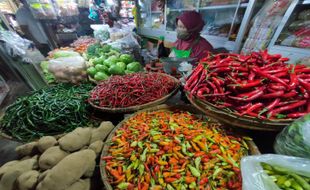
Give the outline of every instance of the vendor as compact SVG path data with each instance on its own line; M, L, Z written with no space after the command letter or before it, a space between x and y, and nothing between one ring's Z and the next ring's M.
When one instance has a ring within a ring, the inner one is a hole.
M207 40L200 36L200 32L201 32L205 24L201 16L198 12L194 11L187 11L181 15L176 18L177 29L177 41L173 45L172 51L170 55L171 57L186 58L188 57L195 58L198 60L204 57L206 53L213 50L212 46Z

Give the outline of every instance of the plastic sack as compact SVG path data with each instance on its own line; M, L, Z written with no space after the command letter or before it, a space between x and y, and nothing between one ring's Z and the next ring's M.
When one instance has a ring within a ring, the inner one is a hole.
M80 56L75 56L73 57L63 57L49 60L48 69L49 72L53 74L57 81L62 82L68 82L73 83L75 84L87 79L86 67L85 60Z
M302 158L281 155L269 154L264 155L254 156L249 156L242 158L241 163L241 167L242 179L243 183L242 188L244 190L280 190L280 189L270 176L264 171L261 165L262 162L275 166L284 168L289 171L303 176L310 177L310 160Z
M300 13L299 14L298 19L308 21L306 20L310 20L310 9L306 9L308 10L305 10Z
M110 43L110 44L113 48L120 49L131 49L140 48L140 46L137 40L134 36L132 32L131 32L124 37L115 41L115 42Z
M275 142L274 147L276 153L281 154L295 156L307 158L310 158L310 114L298 119L291 124L291 125L287 127L280 133L278 135Z

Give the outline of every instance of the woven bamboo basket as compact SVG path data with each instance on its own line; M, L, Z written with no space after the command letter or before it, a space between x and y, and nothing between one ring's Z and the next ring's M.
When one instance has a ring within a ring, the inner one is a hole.
M91 102L89 100L89 104L96 109L102 111L102 112L115 113L128 113L133 112L155 106L161 104L165 102L171 97L175 95L177 93L180 86L180 81L175 78L171 76L166 74L161 73L159 74L165 75L169 77L174 80L176 85L175 87L170 93L163 97L152 102L147 103L145 104L134 106L123 108L114 108L102 107L95 105Z
M225 125L241 128L253 130L268 131L280 131L285 127L293 122L295 120L289 119L269 120L265 120L253 117L247 116L240 116L234 113L221 109L218 108L212 104L207 102L204 102L194 97L190 97L190 96L187 92L186 95L188 99L191 103L193 105L204 113L211 118Z
M163 105L159 105L154 107L142 110L139 111L133 114L126 118L117 125L111 132L107 138L104 145L101 156L103 157L109 155L108 151L110 146L111 139L113 138L116 131L123 126L123 123L127 122L130 118L142 112L156 111L161 110L166 110L173 111L178 110L187 111L194 114L199 118L206 120L210 122L211 122L215 123L209 119L200 111L196 108L190 105L174 106ZM107 173L105 169L105 162L102 160L100 160L100 171L102 180L106 189L107 190L114 190L108 181L108 178ZM249 154L252 155L257 155L261 154L258 148L252 140L246 140L246 142L249 148Z

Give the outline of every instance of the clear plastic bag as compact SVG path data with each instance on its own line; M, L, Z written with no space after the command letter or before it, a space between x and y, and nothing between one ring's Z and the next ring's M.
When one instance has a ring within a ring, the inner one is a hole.
M243 183L242 188L244 190L280 190L280 189L270 176L263 170L261 163L265 163L269 164L273 166L285 168L285 169L290 171L290 172L310 178L310 160L302 158L281 155L269 154L264 155L254 156L250 156L244 157L241 161L241 167L242 179Z
M9 55L13 57L19 56L21 57L25 55L26 55L26 51L32 44L32 42L19 36L17 33L9 31L1 30L0 31L0 40L4 42L5 44L6 49Z
M131 49L140 48L140 46L136 38L135 38L133 33L131 32L129 33L124 37L115 41L115 42L110 43L110 44L113 48L122 49Z
M277 136L274 147L276 153L281 154L295 156L307 158L310 158L310 114L307 114L307 115L303 117L298 119L289 126L287 127Z
M71 57L63 57L55 59L49 60L48 69L48 71L54 75L57 81L61 82L65 82L78 83L82 81L87 79L86 67L85 60L80 56L75 56Z

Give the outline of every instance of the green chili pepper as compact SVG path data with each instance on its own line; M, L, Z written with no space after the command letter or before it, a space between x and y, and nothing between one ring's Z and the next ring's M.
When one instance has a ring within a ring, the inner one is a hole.
M122 182L121 183L117 185L117 189L118 188L122 190L126 190L128 188L129 184L130 183Z
M201 163L201 157L197 157L194 162L195 162L195 166L198 171L199 171L200 161Z
M146 153L148 152L148 148L145 148L140 158L141 161L144 162L146 161Z
M198 170L194 167L192 165L188 165L189 168L193 176L198 177L200 177L201 174L200 174L199 170Z

